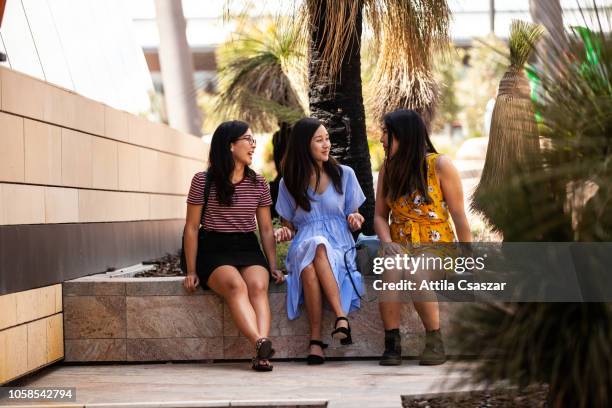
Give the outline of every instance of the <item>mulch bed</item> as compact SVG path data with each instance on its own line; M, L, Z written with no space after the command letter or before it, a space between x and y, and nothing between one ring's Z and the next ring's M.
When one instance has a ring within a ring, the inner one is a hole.
M509 389L503 389L480 391L457 392L416 396L402 396L402 406L405 408L434 408L445 407L461 408L508 407L541 408L550 406L546 403L547 393L547 386L532 386L523 390Z
M134 275L134 277L165 277L186 276L180 269L180 254L168 254L158 259L141 262L145 265L155 265L156 268L148 271L140 272Z

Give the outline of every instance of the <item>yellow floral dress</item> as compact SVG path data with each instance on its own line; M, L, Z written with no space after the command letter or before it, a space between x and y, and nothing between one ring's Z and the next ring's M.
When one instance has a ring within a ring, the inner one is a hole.
M449 220L450 216L440 185L436 172L435 160L441 154L430 154L426 156L427 166L427 185L428 193L432 201L431 204L426 203L424 197L418 192L403 196L394 201L388 201L391 221L390 230L392 241L411 247L418 247L423 243L447 243L456 242L454 230Z

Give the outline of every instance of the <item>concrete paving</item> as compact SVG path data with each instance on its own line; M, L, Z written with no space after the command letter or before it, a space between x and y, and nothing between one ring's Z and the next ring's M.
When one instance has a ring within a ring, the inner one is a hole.
M469 377L464 371L466 363L429 367L419 366L417 361L410 360L397 367L382 367L374 360L362 361L328 361L324 366L308 366L303 362L274 362L274 372L260 373L253 372L246 362L209 364L201 363L114 365L59 365L50 367L18 384L22 387L76 387L76 406L96 407L109 406L154 407L236 406L240 405L255 406L267 402L271 405L296 406L303 402L305 406L322 406L327 401L330 408L359 407L401 407L401 395L411 395L456 390L468 390L469 386L457 384Z

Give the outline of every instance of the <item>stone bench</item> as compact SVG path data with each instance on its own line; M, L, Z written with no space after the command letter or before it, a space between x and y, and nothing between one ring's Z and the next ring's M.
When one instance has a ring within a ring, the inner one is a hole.
M253 354L253 348L244 336L240 335L223 300L211 291L199 288L193 293L187 293L182 286L183 277L159 278L99 278L95 275L63 282L65 362L123 361L134 362L159 361L249 359ZM379 316L378 301L362 302L362 308L350 315L354 344L349 346L333 345L330 336L335 317L329 310L324 311L323 340L331 345L326 352L327 357L380 357L384 347L383 327ZM275 358L305 358L308 349L309 329L305 309L299 319L288 321L286 313L286 286L270 283L270 302L272 317L270 337L276 350ZM422 324L411 304L403 304L401 327L403 354L407 356L417 356L423 348L424 334ZM452 355L455 349L450 341L449 323L461 305L457 303L440 303L442 326L448 353ZM371 286L372 277L366 277L370 298L373 294Z

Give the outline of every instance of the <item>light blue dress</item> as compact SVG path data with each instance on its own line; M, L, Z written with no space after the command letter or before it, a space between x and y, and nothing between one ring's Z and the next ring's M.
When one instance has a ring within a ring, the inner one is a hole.
M280 181L276 210L280 216L294 225L298 231L289 248L286 261L287 271L287 311L290 321L300 316L300 305L304 303L304 298L300 276L303 269L313 262L317 246L321 244L325 245L330 264L339 289L343 311L348 313L360 307L359 297L352 285L345 266L344 257L346 251L350 250L346 256L351 275L356 287L363 293L363 283L361 275L356 269L355 251L350 249L355 245L346 217L355 211L366 200L352 168L342 165L342 194L338 194L331 180L324 193L316 194L309 186L308 193L311 198L311 211L307 212L301 208L296 208L295 201L285 186L284 179Z

